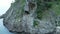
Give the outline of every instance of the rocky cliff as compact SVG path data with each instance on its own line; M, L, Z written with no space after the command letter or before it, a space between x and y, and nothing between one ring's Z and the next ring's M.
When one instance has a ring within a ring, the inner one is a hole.
M41 0L36 1L38 0L15 0L15 2L10 4L12 5L11 6L4 15L1 16L2 19L3 17L3 23L6 28L10 31L15 32L22 32L22 33L26 34L26 33L29 34L54 34L56 29L56 25L55 20L56 20L56 16L53 10L48 8L48 5L44 5L45 1L43 0L39 1ZM51 2L50 0L49 2ZM44 2L43 3L43 1L44 1ZM47 1L46 0L46 2L47 2ZM53 1L52 0L52 2L53 2ZM49 5L49 7L50 7L50 6ZM24 32L25 32L25 33L24 33Z

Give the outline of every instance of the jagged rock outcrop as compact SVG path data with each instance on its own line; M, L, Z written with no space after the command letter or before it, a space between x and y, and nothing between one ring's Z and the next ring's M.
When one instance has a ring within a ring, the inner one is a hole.
M40 7L37 8L37 6L38 6L36 1L34 0L27 0L29 1L23 0L14 0L17 2L12 3L10 8L9 9L2 17L3 19L3 23L6 28L10 31L15 32L22 32L22 33L25 32L31 34L54 34L54 33L56 29L56 22L55 24L56 17L54 12L52 11L54 10L48 9L50 10L45 9L42 14L42 16L42 17L40 17L41 14L39 13L40 11L37 13L37 9L39 9ZM43 18L41 19L39 18ZM24 34L25 34L26 33L24 33Z

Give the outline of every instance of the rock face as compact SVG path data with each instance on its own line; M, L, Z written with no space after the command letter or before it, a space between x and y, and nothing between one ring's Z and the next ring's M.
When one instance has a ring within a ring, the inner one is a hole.
M29 34L54 34L55 30L56 30L56 23L55 23L55 19L56 19L55 16L54 12L52 10L44 10L43 14L42 19L37 18L37 14L36 13L37 11L36 10L37 10L37 5L36 2L31 2L31 1L34 1L32 0L30 1L30 0L27 1L26 0L15 0L16 2L12 3L11 6L9 9L2 17L3 18L3 23L4 25L9 31L12 31L12 32L22 32L23 33L23 32L29 33ZM30 2L30 3L29 2ZM24 34L25 34L25 33Z
M56 27L56 33L59 34L60 34L60 26Z

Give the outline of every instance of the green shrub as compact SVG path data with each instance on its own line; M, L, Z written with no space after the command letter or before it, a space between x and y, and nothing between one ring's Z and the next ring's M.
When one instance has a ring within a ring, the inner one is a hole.
M38 21L34 21L33 24L34 28L35 27L37 26L38 28L39 22Z
M42 0L44 1L40 0L37 0L39 1L36 0L37 3L37 10L36 8L37 17L38 19L42 19L43 13L45 10L49 10L52 6L54 2L55 1L49 0L51 1L47 0Z

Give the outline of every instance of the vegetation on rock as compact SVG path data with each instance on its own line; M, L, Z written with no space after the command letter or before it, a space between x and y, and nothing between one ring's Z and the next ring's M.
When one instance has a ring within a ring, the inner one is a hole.
M39 23L38 21L34 21L33 24L34 27L38 27Z
M45 10L49 10L52 6L54 2L53 0L37 0L39 1L35 0L37 1L37 11L36 9L37 17L38 19L42 19L43 13Z

